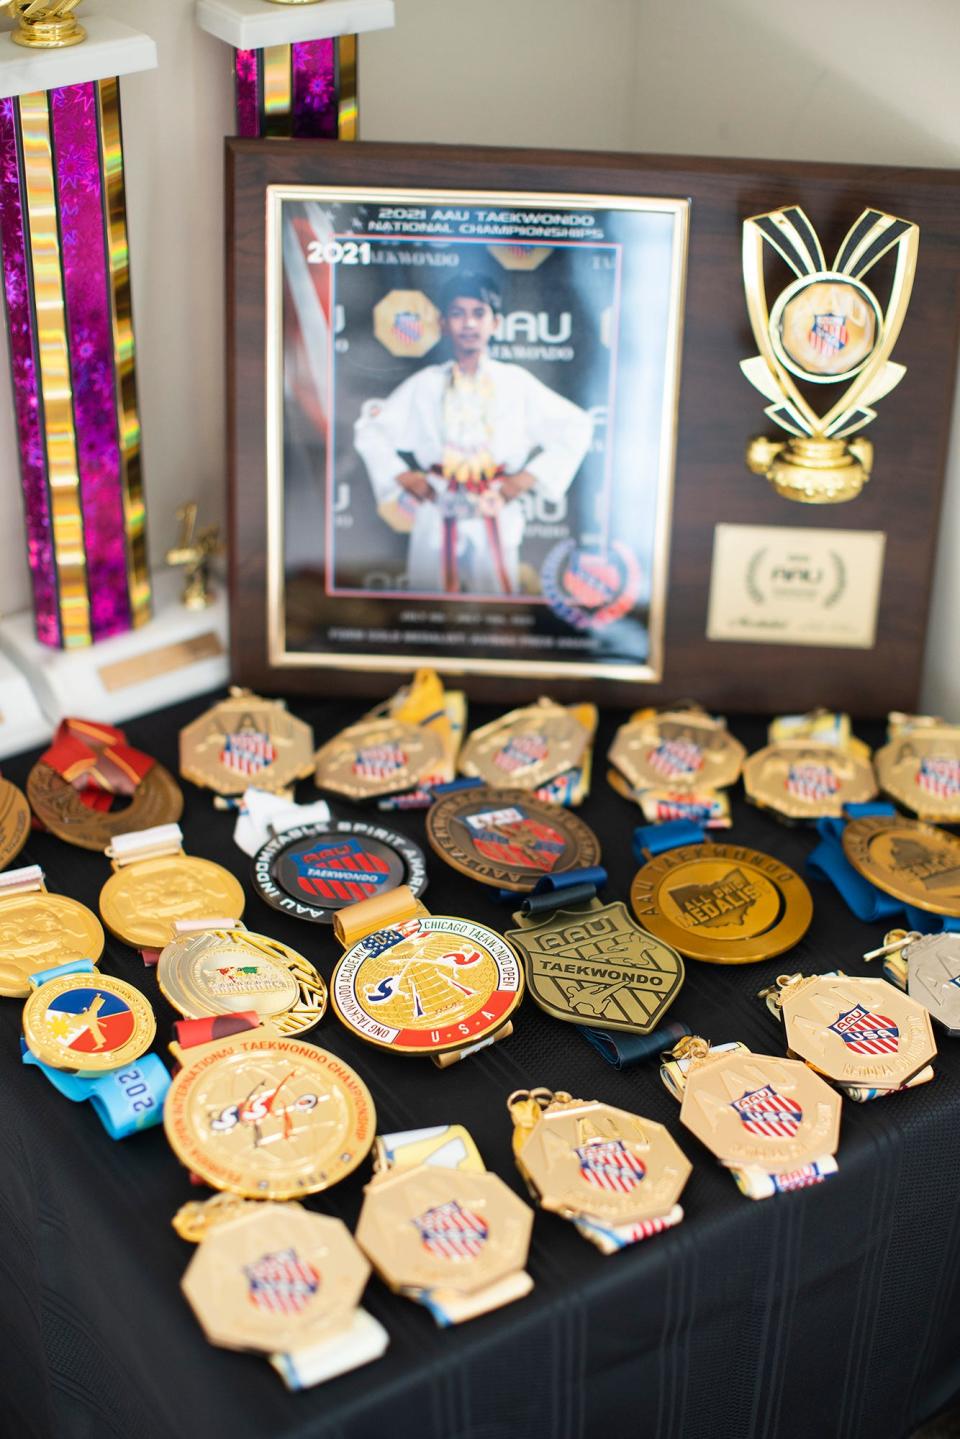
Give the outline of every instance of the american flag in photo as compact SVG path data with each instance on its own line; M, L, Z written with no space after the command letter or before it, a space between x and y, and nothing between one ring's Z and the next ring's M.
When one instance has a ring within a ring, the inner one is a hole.
M856 1005L849 1010L839 1015L829 1028L840 1036L848 1047L855 1053L861 1055L878 1055L898 1052L899 1044L899 1030L893 1021L886 1017L868 1010L863 1005Z
M412 1221L417 1228L424 1246L432 1256L457 1262L474 1258L480 1253L488 1237L490 1227L483 1218L453 1200L429 1210Z
M738 1100L732 1101L732 1106L739 1116L745 1128L752 1134L766 1138L793 1138L799 1130L803 1115L802 1109L797 1101L780 1095L770 1084L756 1090L745 1092Z
M814 350L821 356L832 356L844 348L849 340L845 317L830 313L815 316L808 337L809 342Z
M838 777L829 765L812 763L790 764L785 784L788 793L797 799L817 801L829 798L836 794L840 786Z
M333 333L332 299L333 271L330 263L311 263L310 254L327 254L334 237L334 230L328 213L316 202L295 207L296 215L285 218L283 238L284 282L284 332L285 348L284 381L287 399L293 399L321 433L326 433Z
M664 739L649 753L648 762L655 771L668 779L691 775L702 769L704 761L701 747L692 741L680 739Z
M960 795L960 759L953 757L930 757L921 759L916 782L927 793L940 799L952 799Z
M248 1283L248 1297L255 1306L267 1312L288 1315L301 1314L320 1287L320 1276L310 1264L298 1258L294 1248L263 1255L252 1265L243 1267Z
M256 776L275 761L278 753L269 733L247 730L243 730L226 735L220 754L220 761L226 768L245 776Z
M388 779L407 766L407 755L398 745L390 743L366 747L356 752L352 768L354 774L360 777L376 780Z
M580 1164L580 1175L589 1183L604 1190L628 1194L645 1178L646 1168L641 1160L620 1140L592 1142L575 1150Z

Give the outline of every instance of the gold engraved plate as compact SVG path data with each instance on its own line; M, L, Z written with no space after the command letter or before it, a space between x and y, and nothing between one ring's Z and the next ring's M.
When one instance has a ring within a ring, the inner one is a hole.
M477 1173L423 1165L412 1169L399 1169L377 1176L367 1189L356 1232L356 1240L384 1281L395 1291L416 1290L464 1295L486 1288L523 1269L526 1262L534 1213L497 1175L487 1172Z
M746 750L727 730L723 724L708 715L692 711L651 712L644 717L632 720L619 728L607 757L636 790L669 788L678 791L722 788L734 783L740 774Z
M0 870L9 864L23 849L29 837L31 825L30 806L25 796L15 785L0 777Z
M589 732L568 709L542 699L538 704L512 712L470 734L464 744L459 765L462 774L480 778L490 787L533 790L581 762L589 742Z
M669 1216L685 1185L693 1167L664 1126L608 1104L557 1095L516 1154L518 1166L544 1208L568 1218L587 1218L605 1226L634 1225Z
M45 1065L83 1075L94 1075L122 1068L140 1058L150 1048L156 1033L154 1012L144 995L126 982L93 971L51 979L35 988L23 1007L24 1040L33 1055Z
M732 844L698 843L665 851L645 865L636 875L631 886L631 904L642 926L687 957L720 964L750 963L771 957L793 947L803 937L812 919L813 903L808 887L794 871L771 856Z
M882 790L895 801L925 820L951 824L960 823L960 728L943 725L912 730L896 736L876 754L875 761Z
M907 993L919 1003L953 1035L960 1034L960 935L952 931L912 938L901 953L908 964Z
M115 871L102 888L99 899L100 912L111 933L136 949L160 949L175 938L177 923L215 916L239 920L245 907L245 890L229 871L214 862L182 853L180 831L177 826L165 826L117 838L107 852Z
M933 913L960 918L960 838L923 822L898 815L862 817L851 821L843 829L842 841L844 853L853 867L878 888L904 902Z
M267 1203L213 1228L201 1242L180 1284L209 1342L222 1347L272 1354L299 1350L337 1336L350 1325L371 1269L343 1221L307 1211L299 1206Z
M178 937L164 948L158 962L157 977L162 993L179 1012L189 1018L246 1011L254 1011L282 1035L297 1035L315 1026L323 1016L327 1003L327 987L316 969L300 954L278 941L246 930L215 929Z
M882 979L818 976L781 988L782 1012L789 1049L834 1083L850 1086L893 1090L901 1087L935 1058L937 1052L929 1014L923 1006Z
M646 1034L657 1026L678 994L684 979L684 963L675 949L636 925L622 902L605 904L596 898L591 903L538 915L514 914L518 929L506 932L506 938L523 954L528 990L537 1004L553 1017L577 1024Z
M841 1110L841 1097L807 1065L799 1061L750 1053L730 1052L691 1068L686 1078L680 1117L683 1124L728 1168L757 1168L768 1174L779 1174L812 1164L837 1150Z
M831 744L795 740L774 743L752 754L744 764L743 781L747 797L759 807L767 808L787 819L798 821L828 817L841 818L846 804L866 802L874 798L878 790L870 760Z
M95 915L83 905L68 897L47 892L43 880L43 871L38 865L4 873L0 878L0 995L11 998L25 998L32 992L28 976L53 967L87 958L96 964L104 949L104 932Z
M435 772L444 760L444 742L435 730L385 717L363 721L343 731L316 752L315 781L318 788L358 800L370 799L415 788L422 778Z
M180 773L186 779L224 795L242 794L250 786L270 791L282 790L309 774L313 767L313 733L310 726L289 713L283 701L263 699L244 690L232 690L230 698L221 701L180 732Z
M183 1164L211 1186L249 1198L288 1199L324 1190L355 1170L369 1152L375 1135L376 1119L372 1097L360 1077L343 1060L319 1048L260 1028L182 1051L183 1066L173 1081L164 1106L164 1125L169 1143Z

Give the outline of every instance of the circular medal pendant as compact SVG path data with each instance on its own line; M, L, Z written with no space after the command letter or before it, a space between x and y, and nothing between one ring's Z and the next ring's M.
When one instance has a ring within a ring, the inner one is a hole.
M710 716L694 711L652 713L648 718L628 722L618 730L608 754L609 759L635 789L661 789L667 786L672 790L723 788L733 784L739 776L746 753L745 747L727 731L726 727Z
M843 850L851 865L875 886L899 900L929 912L960 918L960 839L923 822L898 815L865 817L852 820L845 826L842 837Z
M680 1120L726 1167L757 1168L768 1174L782 1174L813 1163L835 1153L838 1144L841 1112L841 1096L802 1061L749 1053L727 1053L690 1070L686 1078Z
M808 929L813 913L813 902L806 884L792 869L770 856L732 844L699 843L666 851L646 864L636 875L631 885L631 901L636 915L643 926L688 957L720 964L752 963L772 957L796 945Z
M32 993L29 976L49 968L86 959L96 963L104 949L104 931L96 917L87 907L65 896L40 890L35 890L7 896L0 901L0 995L11 998L25 998Z
M104 884L99 897L101 916L110 932L133 948L160 949L175 938L177 922L214 917L240 919L246 902L243 888L230 872L214 862L188 855L176 854L143 859L118 869Z
M948 932L926 935L909 942L902 952L908 964L908 995L919 1003L953 1035L960 1033L960 934Z
M315 782L319 788L357 800L370 799L414 788L443 763L444 745L434 730L385 718L363 721L347 729L323 746L316 755Z
M126 807L113 811L99 811L87 807L74 787L49 765L38 761L28 776L27 793L31 806L44 827L59 838L79 847L102 852L116 836L177 821L183 811L183 796L174 778L164 766L155 763L137 785Z
M788 1048L827 1078L843 1085L894 1090L898 1089L934 1059L937 1053L929 1013L918 1003L883 979L821 976L780 991Z
M834 383L851 377L861 369L875 348L881 316L877 299L863 283L843 274L822 273L812 276L802 276L780 294L770 313L769 333L777 358L794 374L813 383Z
M878 776L884 792L922 819L944 823L960 823L960 727L935 727L916 731L898 737L878 751L875 757Z
M337 964L330 982L334 1010L345 1025L365 1041L397 1053L434 1055L471 1046L499 1031L522 1000L523 978L519 958L502 936L485 926L448 916L421 915L368 935L348 949Z
M157 1032L153 1009L144 995L126 982L96 973L67 975L47 981L32 992L23 1008L23 1027L26 1044L37 1059L51 1067L83 1075L91 1075L119 1069L138 1060L149 1048Z
M536 705L514 712L475 731L465 740L458 765L463 774L480 778L490 787L533 790L581 762L589 740L588 732L565 708L551 703Z
M241 794L250 786L270 791L283 790L311 772L313 764L313 733L310 726L289 713L283 701L263 699L246 691L237 691L183 728L179 740L181 777L226 796Z
M543 1209L592 1219L603 1225L639 1224L669 1214L681 1193L693 1167L664 1126L621 1109L594 1101L572 1101L545 1111L518 1155L518 1164L536 1189Z
M436 801L426 815L426 834L433 850L456 870L491 886L518 892L532 890L542 876L598 865L601 851L597 837L583 821L566 809L533 798L523 790L503 790L487 787L471 787L450 792Z
M0 778L0 869L4 868L22 851L30 834L31 822L30 805L21 790L5 779Z
M332 821L289 828L260 848L253 861L253 880L260 897L273 908L313 923L331 923L336 912L350 904L405 885L418 897L427 885L425 856L414 842L385 826L359 821Z
M799 740L778 742L756 752L746 760L743 771L744 787L748 798L759 807L769 809L787 819L799 821L842 816L845 804L870 801L876 794L877 789L872 766L869 761L830 745Z
M306 1032L320 1021L328 1005L326 985L314 967L302 956L280 942L246 930L209 930L176 938L163 949L158 962L157 977L160 989L172 1006L188 1019L253 1010L277 1032L287 1036Z
M353 1172L369 1152L375 1135L376 1119L372 1097L360 1077L341 1059L315 1046L262 1030L253 1030L183 1052L184 1066L174 1078L164 1106L164 1125L169 1143L182 1163L209 1185L250 1198L289 1199L324 1190Z

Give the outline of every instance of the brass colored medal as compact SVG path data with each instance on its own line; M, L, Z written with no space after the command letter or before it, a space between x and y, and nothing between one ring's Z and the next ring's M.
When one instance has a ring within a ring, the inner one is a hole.
M925 820L951 824L960 823L960 726L941 725L910 730L896 736L876 754L875 761L881 786L891 798Z
M327 987L318 972L304 957L280 942L244 929L214 929L179 936L164 948L158 961L157 978L161 990L173 1007L188 1018L253 1011L282 1035L296 1035L313 1028L323 1016L327 1003Z
M930 1018L924 1007L882 979L823 975L784 984L780 993L788 1048L831 1081L847 1086L894 1090L907 1083L937 1055Z
M769 958L795 946L809 928L814 908L809 890L797 873L771 856L733 844L698 843L665 851L650 861L636 874L631 887L631 903L642 926L687 957L720 964L751 963Z
M865 817L852 820L845 826L842 837L843 851L852 866L876 887L907 904L937 914L960 917L960 838L923 822L898 815Z
M747 797L755 804L791 820L812 820L822 817L841 817L847 804L869 801L878 793L872 765L858 754L827 744L798 740L774 743L751 755L744 764L743 781Z
M635 924L622 901L606 904L595 898L588 904L556 909L546 914L525 915L522 911L513 916L520 928L506 932L506 938L523 954L528 991L537 1004L553 1017L578 1024L645 1034L656 1028L678 994L684 979L684 963L676 950Z
M739 776L746 754L745 747L731 735L722 723L701 711L681 711L651 712L645 717L629 721L618 730L608 754L609 760L635 789L712 790L733 784Z
M283 701L265 699L240 689L233 689L229 698L219 702L180 732L180 770L182 777L222 795L238 795L251 786L270 791L283 790L310 773L313 767L313 733L310 726L289 713Z
M31 992L29 975L86 958L96 963L104 949L104 932L95 915L83 905L69 897L47 892L43 872L38 865L4 873L0 878L0 996L25 999Z
M31 806L44 827L59 838L82 848L103 852L118 835L178 821L183 811L183 795L174 778L164 766L154 763L134 789L128 806L114 811L101 811L89 808L83 802L79 792L50 765L38 761L28 776L27 793Z
M212 861L183 854L180 827L170 826L118 838L106 852L115 871L100 890L99 909L108 929L123 942L140 949L159 949L176 938L176 923L216 917L240 920L245 904L244 889L229 871Z
M950 931L911 938L902 951L908 966L907 989L909 996L920 1004L953 1035L960 1034L960 934Z
M426 814L426 833L433 850L456 870L491 886L518 892L531 890L542 876L595 866L600 860L600 844L592 830L568 810L533 798L525 790L504 790L481 786L452 791L440 797Z
M460 759L460 770L466 775L479 778L492 788L508 788L516 790L533 790L580 764L590 739L589 731L565 708L550 701L542 700L539 704L516 710L472 732L465 741Z
M125 982L95 971L53 978L35 988L23 1007L24 1040L33 1055L45 1065L83 1075L92 1075L120 1069L140 1058L151 1046L156 1032L154 1012L144 994Z
M315 1046L259 1028L182 1051L183 1067L174 1079L164 1106L164 1125L169 1143L183 1164L211 1186L250 1198L287 1199L325 1190L356 1169L372 1147L376 1124L373 1100L364 1082L343 1060Z
M360 801L416 788L422 779L437 770L444 760L444 746L439 734L429 727L410 724L386 716L362 721L338 734L317 752L315 766L315 782L319 788Z
M0 777L0 871L22 851L30 834L31 822L30 806L25 796L15 785Z

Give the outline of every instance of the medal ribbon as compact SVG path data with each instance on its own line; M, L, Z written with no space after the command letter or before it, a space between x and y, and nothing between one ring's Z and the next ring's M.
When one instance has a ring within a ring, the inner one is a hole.
M41 757L41 762L48 765L77 790L81 801L90 809L108 812L114 795L131 796L156 762L152 757L128 745L124 731L112 726L68 717L61 722L51 746Z

